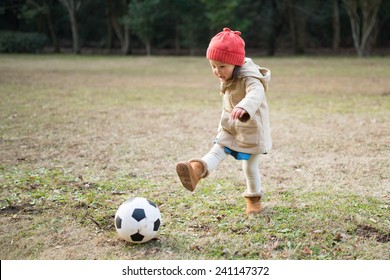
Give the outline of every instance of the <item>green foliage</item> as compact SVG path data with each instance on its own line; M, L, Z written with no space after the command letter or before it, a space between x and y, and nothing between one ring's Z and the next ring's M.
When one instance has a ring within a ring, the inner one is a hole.
M334 1L306 0L287 1L283 0L262 1L250 0L230 0L226 1L208 0L126 0L122 1L106 0L84 0L78 10L76 17L80 40L82 46L110 48L120 46L124 36L123 25L129 25L130 48L137 49L144 44L160 49L179 50L183 48L194 54L197 48L205 48L211 36L227 27L241 31L249 48L267 52L270 56L279 48L294 48L294 41L299 40L299 51L303 52L309 48L332 48L334 29L333 25L334 17L333 13ZM0 29L24 32L35 32L47 34L52 40L68 44L72 40L69 16L64 6L53 0L28 1L23 0L14 5L0 4ZM387 47L389 42L390 10L390 1L382 1L377 18L377 24L369 42L369 47ZM340 47L353 48L353 40L348 15L343 1L339 1L340 37ZM292 3L291 8L287 3Z
M40 53L48 42L48 39L46 35L39 33L28 33L20 32L4 31L0 31L0 52L13 53Z
M154 36L156 28L156 24L159 18L163 16L164 10L161 13L159 6L160 0L143 1L135 0L130 2L129 7L129 16L123 20L125 23L129 24L134 33L139 36L144 43L150 43Z

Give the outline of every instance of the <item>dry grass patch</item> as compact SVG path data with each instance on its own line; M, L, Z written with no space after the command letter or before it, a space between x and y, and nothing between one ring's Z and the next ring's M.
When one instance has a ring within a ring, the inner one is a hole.
M245 202L241 195L245 187L239 163L230 158L214 173L202 182L195 193L189 193L181 187L175 173L175 162L203 155L211 147L220 115L220 99L217 82L211 74L208 63L203 58L173 57L35 56L4 56L0 58L0 184L1 188L0 233L0 259L354 259L388 259L390 248L389 180L390 122L390 63L387 57L362 59L348 58L255 58L256 62L271 69L273 75L269 98L274 145L272 152L264 157L260 165L266 195L264 199L265 211L260 217L248 218L244 215ZM157 239L142 245L127 244L117 238L113 222L116 209L128 196L146 196L158 204L163 215L163 224Z

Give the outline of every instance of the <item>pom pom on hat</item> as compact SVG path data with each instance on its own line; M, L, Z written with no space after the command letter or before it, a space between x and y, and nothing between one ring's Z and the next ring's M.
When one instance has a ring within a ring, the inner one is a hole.
M245 59L245 44L244 40L240 37L241 33L240 31L233 31L228 28L224 28L223 31L214 36L211 40L208 47L206 54L207 59L221 62L239 66L243 66Z

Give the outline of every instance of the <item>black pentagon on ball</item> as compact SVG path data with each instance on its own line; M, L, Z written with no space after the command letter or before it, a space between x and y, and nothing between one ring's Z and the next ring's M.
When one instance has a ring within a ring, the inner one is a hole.
M118 215L115 220L115 224L117 229L121 229L122 221L122 220Z
M161 223L160 219L158 219L154 222L154 226L153 231L158 231L159 228Z
M156 208L157 208L156 204L155 204L149 200L147 200L150 205Z
M132 216L135 220L139 222L140 220L141 222L141 220L146 218L146 215L144 209L139 208L135 208L137 209L134 209Z
M134 234L130 236L131 240L135 241L136 242L141 242L144 238L144 236L137 232L137 233Z

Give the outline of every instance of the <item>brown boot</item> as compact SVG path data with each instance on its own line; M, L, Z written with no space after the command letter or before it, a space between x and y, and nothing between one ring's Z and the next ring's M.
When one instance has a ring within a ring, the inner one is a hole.
M262 196L256 196L252 197L245 197L246 199L246 204L247 206L246 213L248 216L251 215L255 215L261 213L263 208L260 201L261 197Z
M207 168L204 162L200 160L192 160L189 162L179 162L176 166L176 170L179 177L184 187L190 191L194 191L197 185L201 178L204 178L207 174Z

